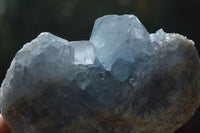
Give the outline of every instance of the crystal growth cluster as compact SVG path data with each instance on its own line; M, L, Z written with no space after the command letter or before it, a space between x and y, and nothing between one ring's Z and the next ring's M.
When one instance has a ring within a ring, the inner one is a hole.
M69 42L50 33L42 33L35 39L24 45L22 49L18 51L9 68L0 89L0 105L1 111L6 122L13 133L145 133L171 133L182 125L191 118L200 102L200 87L199 83L200 71L200 63L198 55L194 45L194 42L181 35L172 33L166 33L161 29L155 33L149 34L149 33L135 15L107 15L96 20L91 36L89 41L73 41Z

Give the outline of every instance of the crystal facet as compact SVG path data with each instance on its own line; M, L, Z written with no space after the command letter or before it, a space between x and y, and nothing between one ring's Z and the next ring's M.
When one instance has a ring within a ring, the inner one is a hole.
M74 50L74 64L76 65L83 64L81 65L86 65L93 64L96 56L95 53L94 48L92 43L88 41L74 41L69 43L70 45Z

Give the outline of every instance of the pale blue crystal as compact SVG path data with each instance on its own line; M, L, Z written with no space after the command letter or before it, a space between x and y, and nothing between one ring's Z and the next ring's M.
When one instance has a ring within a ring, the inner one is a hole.
M148 44L149 40L149 34L145 28L137 18L136 16L132 15L124 15L120 16L116 15L108 15L97 19L94 26L90 40L94 45L97 51L97 56L99 60L102 64L106 70L111 70L111 67L114 62L119 58L132 62L134 61L134 59L135 55L139 52L141 52L141 48L146 48ZM141 41L143 42L145 43L141 43Z
M94 47L92 43L88 41L71 41L73 42L69 42L69 45L73 48L74 54L74 59L73 64L78 65L87 65L94 64L94 63L96 56Z

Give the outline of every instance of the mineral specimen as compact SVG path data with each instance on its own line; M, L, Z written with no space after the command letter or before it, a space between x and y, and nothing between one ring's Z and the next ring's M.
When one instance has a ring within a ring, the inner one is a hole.
M197 51L194 46L194 42L178 34L172 34L166 33L161 29L150 35L135 15L107 15L96 20L90 41L75 41L71 42L55 36L49 33L42 33L35 39L29 43L25 44L22 49L18 52L13 60L0 89L0 105L1 111L6 122L13 133L161 133L171 133L191 118L200 102L200 62Z

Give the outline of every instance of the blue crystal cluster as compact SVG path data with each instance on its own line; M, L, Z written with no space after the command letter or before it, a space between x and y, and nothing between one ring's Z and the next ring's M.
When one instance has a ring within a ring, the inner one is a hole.
M172 33L166 33L161 29L154 33L150 34L135 15L107 15L96 20L91 36L89 41L68 41L58 37L50 33L42 33L35 39L24 45L22 49L18 51L9 68L0 89L0 105L1 111L6 122L13 133L142 133L146 132L151 133L171 133L191 118L200 102L200 86L199 82L200 62L197 52L194 45L194 42L181 35Z

